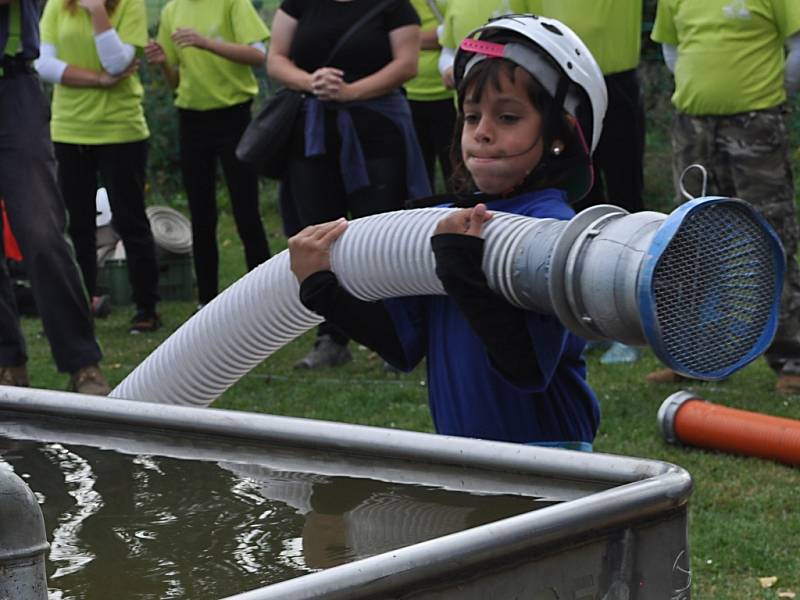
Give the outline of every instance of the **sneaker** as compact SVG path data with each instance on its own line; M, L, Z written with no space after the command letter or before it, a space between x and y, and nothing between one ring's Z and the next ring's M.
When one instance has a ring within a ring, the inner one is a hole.
M783 374L779 376L775 386L776 392L782 395L800 395L800 375Z
M337 343L328 335L322 335L317 338L311 351L302 359L295 364L293 368L300 369L313 369L338 366L346 363L352 361L352 356L348 347Z
M691 381L691 379L667 368L663 368L652 372L645 376L645 380L647 383L654 384L674 384L689 381Z
M4 367L0 367L0 385L23 387L29 387L30 383L26 365L24 364L20 366Z
M100 369L97 365L89 365L78 370L71 374L69 391L84 394L106 396L110 393L111 389L105 377Z
M105 318L109 316L111 312L111 300L110 295L92 296L91 308L92 314L95 318Z
M600 361L601 364L613 364L634 363L639 359L640 355L638 348L626 345L619 342L614 342L608 350L601 356Z
M134 334L146 333L153 332L159 329L162 323L158 314L154 312L139 310L131 320L131 324L128 330L129 333Z

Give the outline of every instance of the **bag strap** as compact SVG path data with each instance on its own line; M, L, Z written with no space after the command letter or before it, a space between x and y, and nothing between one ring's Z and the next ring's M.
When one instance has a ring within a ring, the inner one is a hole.
M441 24L444 22L444 17L438 5L437 4L436 0L427 0L427 4L437 21Z
M347 29L347 30L339 39L337 43L323 62L322 65L328 65L337 53L357 30L361 28L364 24L376 15L390 4L397 0L384 0L374 4L366 13Z

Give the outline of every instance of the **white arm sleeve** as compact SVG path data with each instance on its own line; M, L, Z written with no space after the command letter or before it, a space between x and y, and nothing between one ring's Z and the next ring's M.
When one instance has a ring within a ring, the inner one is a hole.
M439 72L443 75L447 70L453 67L455 55L455 50L444 46L441 50L438 63Z
M33 63L41 79L49 83L55 84L60 83L64 72L68 66L67 63L57 57L57 52L56 47L52 44L46 43L42 43L40 47L40 57Z
M673 45L669 44L662 44L662 53L664 61L670 72L674 73L677 60L677 47Z
M112 28L101 33L95 35L95 46L103 68L111 75L118 75L124 72L133 61L135 54L135 48L130 44L124 44L121 40L116 30Z
M794 94L800 91L800 33L796 33L787 40L788 53L785 66L785 87L788 94Z

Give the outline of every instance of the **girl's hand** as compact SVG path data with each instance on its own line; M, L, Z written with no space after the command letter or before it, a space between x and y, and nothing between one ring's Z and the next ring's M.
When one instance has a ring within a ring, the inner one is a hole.
M438 222L433 235L453 233L480 237L482 230L484 224L492 218L493 213L489 212L485 204L480 203L473 207L453 211L447 216Z
M145 45L144 52L147 63L151 65L158 65L166 63L166 55L163 49L159 43L152 39Z
M194 47L202 49L207 49L209 45L209 39L198 33L195 29L191 28L179 27L171 36L172 40L180 47Z
M139 60L137 59L131 63L126 70L118 75L113 75L105 71L101 71L98 80L97 86L103 88L109 88L115 86L121 81L136 73L139 68L140 64Z
M86 10L90 13L93 13L101 9L105 11L105 0L78 0L78 5Z
M348 223L343 217L335 221L307 227L287 241L290 255L290 267L300 284L309 276L320 271L330 270L330 249L332 245L346 230Z
M322 100L332 100L340 94L342 88L345 84L343 78L344 73L339 69L328 67L323 67L311 73L311 92Z

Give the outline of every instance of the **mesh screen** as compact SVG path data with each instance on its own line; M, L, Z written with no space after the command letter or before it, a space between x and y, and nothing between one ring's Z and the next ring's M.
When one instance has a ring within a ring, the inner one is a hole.
M662 336L662 347L674 361L692 375L711 375L734 365L753 352L770 320L778 277L774 264L774 246L763 227L741 208L731 204L713 204L689 213L670 242L655 269L652 280L657 324Z

